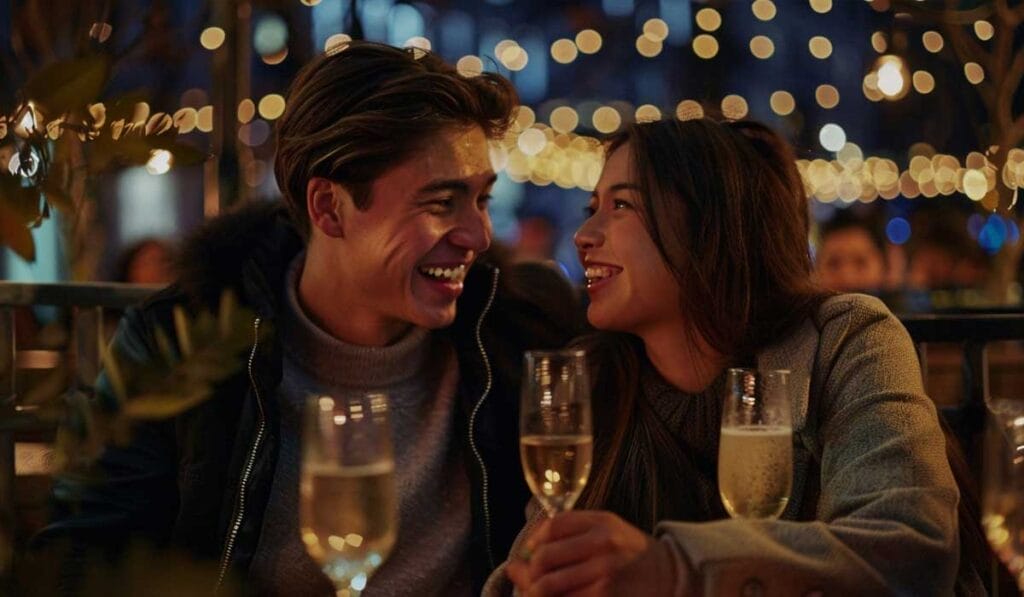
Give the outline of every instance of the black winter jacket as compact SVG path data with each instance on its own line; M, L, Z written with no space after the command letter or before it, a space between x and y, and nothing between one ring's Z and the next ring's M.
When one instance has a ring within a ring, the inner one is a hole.
M257 314L252 324L254 341L239 372L217 387L213 397L173 419L138 425L128 446L107 448L98 464L104 478L80 491L72 507L58 507L57 520L38 535L37 544L59 537L110 553L141 536L161 546L182 550L197 558L218 561L218 578L211 580L211 590L232 575L243 582L258 542L278 452L278 417L274 398L283 373L281 347L272 331L281 310L287 267L304 245L280 205L258 205L211 221L184 247L180 282L126 313L113 342L119 354L144 363L158 353L153 332L159 326L170 333L173 306L214 309L224 289L234 289L241 302ZM462 435L472 489L472 532L469 553L476 590L504 557L524 522L524 508L530 494L523 480L518 454L518 398L523 350L564 346L579 330L581 314L574 292L559 274L539 264L500 269L484 256L470 269L453 324L444 330L458 353L460 375L455 433ZM67 487L58 479L54 495L68 495Z

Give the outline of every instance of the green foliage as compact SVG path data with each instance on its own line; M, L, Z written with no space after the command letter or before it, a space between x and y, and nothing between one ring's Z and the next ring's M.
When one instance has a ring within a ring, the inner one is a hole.
M110 58L101 52L50 64L32 76L19 91L20 102L12 114L0 115L0 246L7 246L26 261L35 261L36 252L29 228L37 225L50 216L52 206L73 218L88 198L89 181L95 176L117 168L146 164L160 150L170 152L175 166L203 163L208 153L178 140L179 133L171 115L136 109L146 96L136 93L97 104L113 72ZM12 173L8 163L16 156L22 166Z
M99 383L99 394L91 398L78 391L61 396L61 406L44 411L63 419L58 432L55 451L57 468L80 474L97 458L108 444L124 444L129 440L133 423L173 418L207 400L217 385L236 373L244 364L244 357L254 341L252 324L254 313L239 306L233 294L226 292L222 296L217 315L204 311L190 318L180 306L175 311L173 336L160 329L154 332L155 355L142 363L108 350L103 355L104 372Z

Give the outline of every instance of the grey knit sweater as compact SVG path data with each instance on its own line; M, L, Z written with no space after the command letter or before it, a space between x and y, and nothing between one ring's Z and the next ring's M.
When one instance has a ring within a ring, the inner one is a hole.
M458 367L454 352L426 329L415 328L393 345L377 348L355 346L339 341L315 325L304 313L295 294L302 255L294 261L289 276L286 316L280 324L285 354L282 384L277 398L280 410L280 451L259 545L249 573L262 594L290 595L334 595L334 588L305 551L298 530L298 488L301 459L300 439L302 403L309 395L341 391L347 393L369 391L386 393L389 398L399 502L399 536L390 557L371 579L363 596L470 595L471 581L465 557L471 526L470 489L459 440L452 437Z
M654 533L671 546L678 560L693 571L692 595L805 595L822 591L827 595L951 595L958 564L957 506L958 492L945 455L944 440L932 402L925 395L916 354L906 330L879 300L863 295L839 295L824 302L816 317L758 355L758 368L791 370L794 441L794 482L791 500L780 521L719 520L697 523L662 521ZM499 568L486 585L484 595L509 594L512 588ZM665 587L666 593L681 592L684 587ZM532 520L517 541L524 540ZM519 553L518 543L510 552Z

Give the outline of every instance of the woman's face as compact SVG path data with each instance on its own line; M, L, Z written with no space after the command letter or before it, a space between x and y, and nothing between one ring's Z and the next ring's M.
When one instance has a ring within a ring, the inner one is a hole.
M626 144L616 149L607 159L600 179L588 205L589 217L575 234L575 241L581 262L585 269L590 303L587 313L589 322L599 329L619 331L641 335L653 328L681 323L680 288L662 259L643 222L642 204L647 198L642 196L634 176L630 146Z

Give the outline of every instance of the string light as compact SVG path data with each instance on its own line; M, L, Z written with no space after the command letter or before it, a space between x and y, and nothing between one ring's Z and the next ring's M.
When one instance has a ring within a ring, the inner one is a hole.
M708 59L712 58L717 55L719 49L719 45L717 41L713 36L706 34L700 34L695 37L692 42L692 48L694 52L699 58Z
M719 29L722 23L722 18L719 12L712 8L703 8L696 13L695 18L696 23L700 29L709 32L713 32Z
M216 50L222 45L225 40L226 35L224 29L217 27L208 27L201 32L200 38L200 42L203 47L208 50Z
M771 21L776 15L776 5L770 0L755 0L751 5L751 9L756 18L762 21Z
M833 49L831 41L827 38L823 36L814 36L809 41L809 50L812 56L818 59L827 59L832 53Z
M554 60L561 64L566 64L570 63L576 59L578 55L578 49L575 43L571 40L563 38L552 43L551 48L551 55Z
M592 29L586 29L579 32L575 38L575 42L581 53L588 54L595 54L601 49L603 42L601 35L596 31Z
M766 59L771 57L774 52L774 44L771 39L766 36L758 35L751 39L749 45L751 53L758 59Z
M792 95L787 91L781 90L773 92L770 98L770 104L772 111L781 116L786 116L792 113L795 108L795 101Z

